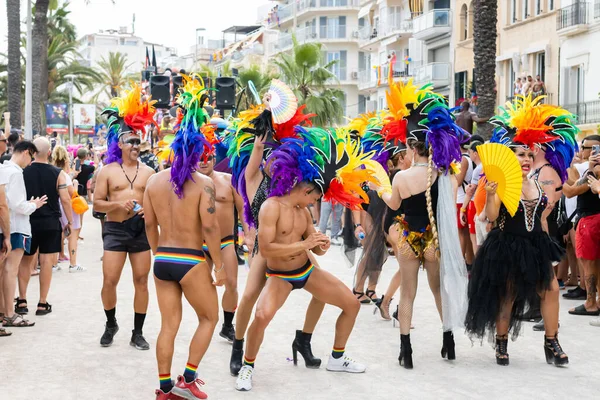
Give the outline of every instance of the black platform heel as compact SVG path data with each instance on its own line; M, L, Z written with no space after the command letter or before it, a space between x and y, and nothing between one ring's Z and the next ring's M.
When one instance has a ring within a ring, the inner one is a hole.
M443 333L443 346L441 350L441 354L442 358L446 358L449 360L455 360L456 356L455 355L455 344L453 335L453 331L447 331Z
M498 365L506 366L509 365L509 356L507 352L508 339L508 335L502 336L496 335L496 360Z
M302 356L305 362L305 367L315 369L320 367L321 363L321 359L314 357L312 352L310 340L311 340L312 334L305 333L300 330L296 330L296 335L295 339L292 344L293 358L294 365L297 365L297 353L299 352Z
M393 325L394 329L396 327L396 323L397 321L399 326L399 308L398 304L395 311L394 311L392 315Z
M230 361L230 372L232 376L237 376L242 366L243 351L244 339L239 340L234 338L232 347L232 351Z
M553 338L544 337L545 339L544 348L547 364L553 364L558 367L566 365L570 362L569 361L559 342L556 334ZM565 355L565 357L561 356Z
M400 334L401 341L400 354L398 360L400 365L407 369L413 369L412 350L410 339L410 334L406 335Z

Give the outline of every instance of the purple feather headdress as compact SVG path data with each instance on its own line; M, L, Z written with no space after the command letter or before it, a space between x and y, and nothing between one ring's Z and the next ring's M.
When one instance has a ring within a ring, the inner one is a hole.
M189 180L193 180L192 174L196 171L200 158L205 151L210 151L210 144L198 128L193 123L189 123L180 127L171 146L174 155L171 170L171 176L170 181L178 198L183 198L183 185Z

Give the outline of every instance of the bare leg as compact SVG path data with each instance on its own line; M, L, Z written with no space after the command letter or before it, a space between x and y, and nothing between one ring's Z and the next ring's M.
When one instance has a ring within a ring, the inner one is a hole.
M441 320L442 320L442 306L440 284L440 266L439 261L436 260L434 256L428 259L426 255L426 258L424 262L424 266L426 270L430 289L434 297L437 309Z
M336 322L336 330L334 342L334 348L345 348L347 342L354 325L357 316L360 309L360 304L348 289L343 282L328 272L321 269L314 269L304 288L315 297L326 303L339 307L342 311Z
M37 253L29 256L24 255L19 266L18 278L19 294L19 298L26 300L27 296L27 290L31 275L32 268L38 257Z
M5 294L4 286L4 282L5 280L4 276L6 273L6 260L2 262L0 262L0 315L5 316L3 315L8 315L9 308L11 308L11 307L7 305L5 308L5 304L11 304L12 304L12 300L11 298L9 303L6 303L4 294Z
M245 357L250 360L254 360L258 353L259 349L264 337L264 333L266 328L276 313L283 305L291 292L292 288L291 284L277 277L273 277L268 279L262 294L258 302L254 319L248 330L246 345Z
M2 274L3 280L2 287L3 291L4 309L0 308L0 311L4 311L6 318L11 318L14 313L14 308L12 307L13 301L13 297L15 292L17 280L17 276L19 269L19 265L24 253L24 249L16 249L9 253L5 262Z
M151 267L151 256L150 251L145 251L147 252L130 253L129 256L132 267L134 287L134 309L135 313L146 314L148 306L149 297L148 286L148 278Z
M156 355L159 375L170 374L174 349L174 343L180 324L182 316L182 308L181 299L182 291L179 283L170 281L164 281L155 277L155 285L159 308L161 315L161 328L157 339L156 348Z
M76 266L77 264L77 257L78 241L79 237L80 229L77 229L72 231L70 236L68 238L69 261L69 265L72 266Z
M586 311L594 311L598 310L597 298L597 294L598 272L596 266L596 262L593 260L580 259L580 265L582 265L585 272L585 277L587 293L587 298L584 304Z
M222 299L222 305L223 311L230 312L234 312L236 309L238 301L238 290L237 286L238 276L238 267L237 258L235 252L235 246L231 245L225 248L220 252L223 260L227 276L227 279L225 283L225 290Z
M235 335L237 340L241 340L244 338L254 306L265 284L266 260L258 253L253 259L251 265L245 289L239 304L236 314L236 330Z
M477 246L477 241L476 234L470 234L470 239L472 246L473 255L473 259L474 261L474 256L476 255L479 248L478 244Z
M559 279L563 281L563 282L567 280L568 276L568 265L569 267L568 259L566 256L558 265L556 269L557 269L557 279Z
M39 278L40 276L40 303L47 303L47 295L48 295L52 278L52 268L55 264L57 260L58 253L52 253L50 254L40 254L40 262L41 268Z
M567 285L577 285L578 283L577 274L578 276L578 260L576 256L575 251L571 237L571 233L569 233L569 239L567 245L567 255L568 263L570 274L570 276L567 282L564 283Z
M549 290L540 293L541 305L540 309L542 314L546 335L548 337L554 337L558 331L559 315L559 286L556 278L554 278L552 282Z
M499 336L504 336L508 335L508 331L510 326L510 322L512 311L513 303L513 299L504 303L496 320L496 334Z
M218 321L218 314L219 310L217 293L211 275L211 269L204 263L200 263L187 273L180 283L184 294L189 303L194 309L197 315L199 325L191 341L189 349L188 363L195 365L199 365L209 346L213 334Z
M104 251L103 260L103 284L101 294L103 305L105 310L111 310L116 307L117 299L117 288L126 259L127 253L123 252Z

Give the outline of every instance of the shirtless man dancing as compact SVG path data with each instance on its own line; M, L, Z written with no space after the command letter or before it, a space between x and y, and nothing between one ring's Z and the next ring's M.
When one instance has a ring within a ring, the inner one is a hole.
M238 215L243 215L243 200L232 187L230 174L214 171L215 155L211 153L201 159L199 166L199 172L209 177L214 183L216 194L216 215L220 229L220 252L224 265L227 277L222 302L224 321L219 335L230 342L235 340L235 330L233 324L233 320L238 300L237 280L238 276L238 265L234 242L234 229L237 229L237 223L234 219L233 208L237 207ZM205 243L203 248L208 264L212 267L212 253ZM248 231L244 229L246 236Z
M226 271L221 260L218 208L215 203L220 192L211 179L195 172L195 164L186 166L190 171L190 178L180 184L173 179L175 167L158 173L149 180L144 200L145 208L146 232L155 257L154 270L155 284L162 321L156 348L160 385L160 390L156 390L157 400L182 399L206 399L207 395L200 389L205 383L196 377L196 370L209 345L218 320L218 298L215 286L221 286L226 280ZM190 343L188 360L183 376L178 376L175 387L171 379L171 368L175 340L182 317L182 293L194 309L198 318L198 327ZM212 257L216 279L214 283L201 244L205 242ZM175 166L179 156L176 152L174 162ZM175 193L171 186L177 187Z
M304 288L320 301L343 309L337 321L333 350L326 370L356 373L364 372L367 367L344 355L345 347L353 327L360 308L360 304L349 288L332 274L313 265L308 256L308 251L322 256L330 247L329 237L316 231L312 223L312 218L307 207L320 199L329 183L323 183L324 176L336 176L325 165L325 172L318 167L313 167L322 173L321 177L312 181L302 181L297 183L285 194L267 199L261 208L259 215L258 233L261 253L267 261L266 277L267 282L259 300L254 319L248 331L243 365L236 382L236 389L242 391L251 390L255 359L264 337L265 330L277 311L282 307L292 290ZM276 165L279 154L286 153L288 159L296 160L293 155L300 153L292 150L296 143L281 145L272 155L276 159L272 167L273 174L272 178L275 183L284 175L304 176L300 173L289 172L295 168L299 170L297 164L281 168ZM336 160L335 153L330 159ZM296 350L292 354L296 359ZM322 184L315 184L320 180Z
M156 172L138 161L141 141L139 133L144 130L144 125L151 121L154 110L151 106L151 113L141 115L137 114L135 118L127 119L129 110L119 110L116 106L103 112L109 115L109 147L105 166L100 170L96 183L93 208L96 212L107 213L103 233L104 250L103 259L103 285L101 295L107 320L105 330L100 340L101 346L108 347L113 343L113 339L119 328L116 320L117 288L126 259L128 255L132 268L135 293L134 298L134 325L130 345L139 350L148 350L150 346L143 336L142 331L148 305L148 287L147 283L151 264L150 248L144 227L143 210L143 198L148 179ZM139 88L135 88L125 95L140 101ZM141 124L129 127L124 120L133 120Z

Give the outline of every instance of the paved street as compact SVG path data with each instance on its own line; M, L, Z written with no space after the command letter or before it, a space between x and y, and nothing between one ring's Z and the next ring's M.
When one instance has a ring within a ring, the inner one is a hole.
M440 358L442 331L425 277L421 272L412 335L415 369L408 371L398 366L399 330L373 314L374 306L363 306L347 349L352 357L368 365L367 373L359 375L329 373L322 367L317 371L293 366L289 359L295 329L301 329L309 296L304 292L295 291L269 328L257 362L252 393L237 393L234 388L235 379L227 372L231 346L216 335L198 371L210 399L230 400L243 399L409 399L521 399L562 398L587 399L598 398L598 377L600 373L600 329L589 326L587 317L568 316L567 308L579 303L571 301L561 303L561 341L571 360L569 368L559 369L546 364L542 347L543 332L532 332L530 323L524 324L524 335L508 345L512 363L508 368L495 365L494 352L488 343L472 345L469 338L457 332L457 360L451 363ZM99 222L87 214L82 235L80 263L89 269L83 274L69 274L65 267L54 275L49 301L54 307L53 313L45 317L28 316L37 324L32 328L13 329L13 337L0 339L0 376L2 380L0 399L15 400L115 400L152 399L158 383L154 349L160 321L153 281L150 280L150 304L144 333L153 349L141 353L128 345L133 322L133 289L130 269L126 265L120 286L117 314L121 330L111 348L101 348L98 343L104 327L104 316L100 299L102 249ZM313 351L326 362L332 345L334 326L338 311L327 306L313 338ZM196 327L195 315L187 305L177 343L172 375L181 374L185 366L189 341ZM352 273L342 260L339 248L332 248L328 255L320 259L320 264L351 285ZM382 275L380 291L384 289L397 266L390 257ZM30 309L35 309L38 293L38 280L32 279L29 298ZM240 266L240 293L244 289L247 271Z

